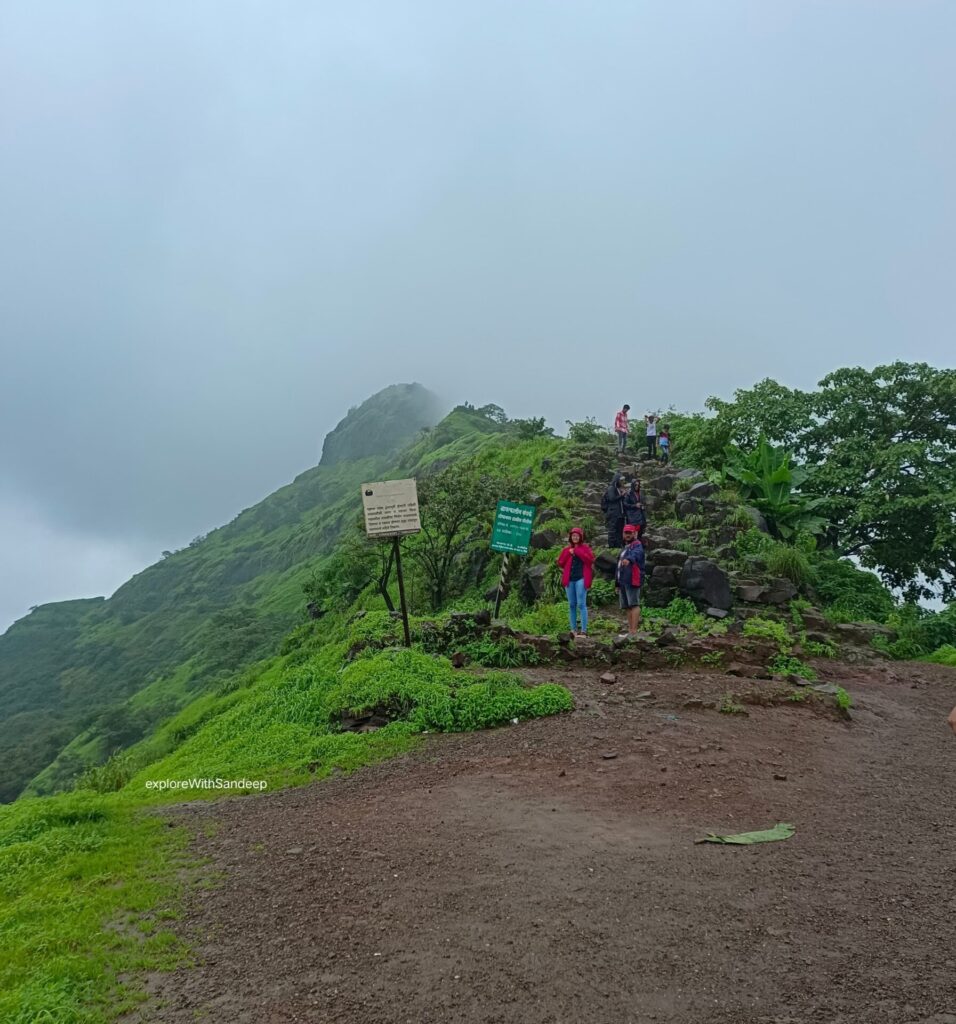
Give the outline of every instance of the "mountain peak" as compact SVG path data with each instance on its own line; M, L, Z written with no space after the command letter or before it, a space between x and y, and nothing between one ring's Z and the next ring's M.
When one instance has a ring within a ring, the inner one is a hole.
M358 459L374 455L385 455L408 443L422 428L434 426L441 417L443 410L441 401L436 395L419 383L402 383L391 385L375 393L358 406L350 409L346 415L325 438L319 465L330 466L348 460Z

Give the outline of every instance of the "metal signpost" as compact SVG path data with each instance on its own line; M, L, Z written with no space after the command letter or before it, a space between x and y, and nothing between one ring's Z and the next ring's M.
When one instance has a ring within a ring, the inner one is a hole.
M535 506L501 500L497 504L491 540L491 549L503 553L502 567L495 599L494 618L498 618L504 587L507 579L509 566L509 554L527 555L529 548L534 518L536 510Z
M421 531L416 481L412 478L363 484L361 489L367 537L374 539L392 538L398 583L404 634L405 646L410 647L411 643L400 548L400 538Z

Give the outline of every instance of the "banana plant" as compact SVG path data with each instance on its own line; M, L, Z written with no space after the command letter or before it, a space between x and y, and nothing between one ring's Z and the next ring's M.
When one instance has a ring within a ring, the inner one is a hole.
M797 492L809 475L802 466L792 464L792 453L769 444L762 435L753 451L746 452L732 445L725 446L725 475L736 482L743 497L764 515L773 534L784 540L790 540L800 533L819 535L825 533L829 525L827 518L815 513L825 499L805 496Z

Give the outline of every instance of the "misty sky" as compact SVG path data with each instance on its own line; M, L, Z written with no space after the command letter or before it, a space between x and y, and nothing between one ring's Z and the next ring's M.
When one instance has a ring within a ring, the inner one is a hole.
M793 386L810 386L833 367L906 358L953 366L956 287L956 4L945 0L731 0L575 3L549 0L175 2L3 0L0 20L0 631L34 603L105 593L170 549L227 520L317 460L323 435L355 403L391 382L419 380L452 402L497 402L515 416L545 415L555 425L592 414L609 421L618 405L689 408L770 374Z

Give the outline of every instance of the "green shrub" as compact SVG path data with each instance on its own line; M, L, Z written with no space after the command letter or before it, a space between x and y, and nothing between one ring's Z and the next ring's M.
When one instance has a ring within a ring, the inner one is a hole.
M565 601L558 603L540 603L525 611L510 623L514 629L531 634L552 636L569 629L568 605Z
M496 640L486 636L462 644L459 649L471 661L480 665L499 668L509 668L540 663L541 659L538 653L533 647L523 644L516 638L506 636Z
M941 647L948 645L956 645L956 605L950 605L943 611L938 613L911 604L900 607L887 617L886 625L895 630L897 635L892 642L881 636L874 638L873 645L883 653L896 659L922 658Z
M618 592L613 582L601 579L594 579L592 586L589 592L589 603L597 607L601 607L618 603Z
M800 641L807 655L820 657L833 658L837 657L837 649L835 645L829 642L819 642L808 639L804 635Z
M798 586L804 586L810 582L812 574L810 563L805 553L795 547L779 542L772 542L765 547L762 556L769 572L773 575L786 578Z
M777 621L756 616L745 620L743 627L743 636L775 641L780 648L782 652L789 651L791 644L790 635L785 624Z
M768 666L771 672L785 675L794 674L811 681L817 680L817 674L813 667L803 662L794 656L781 653L773 658Z
M947 644L940 647L931 654L924 656L921 660L932 663L944 665L952 667L956 667L956 646Z
M842 712L847 713L853 706L852 699L847 691L842 687L838 686L834 696L834 700L838 709Z
M813 569L812 585L821 599L828 616L836 622L864 621L885 622L894 610L895 602L892 595L883 585L875 574L859 569L848 560L828 556L817 559Z

